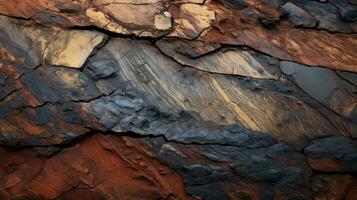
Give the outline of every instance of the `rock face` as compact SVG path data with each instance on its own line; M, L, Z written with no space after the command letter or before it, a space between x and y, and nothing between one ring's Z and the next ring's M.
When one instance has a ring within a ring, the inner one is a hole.
M226 0L78 0L28 0L16 1L0 0L0 199L117 199L218 199L257 200L274 199L355 200L357 194L357 2L350 1Z

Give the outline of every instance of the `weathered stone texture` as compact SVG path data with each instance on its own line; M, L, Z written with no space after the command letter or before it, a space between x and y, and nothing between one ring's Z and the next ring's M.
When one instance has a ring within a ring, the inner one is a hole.
M259 200L272 199L354 200L357 196L357 2L346 0L310 1L266 0L57 0L0 0L0 199L56 199L60 200L89 199L156 199Z

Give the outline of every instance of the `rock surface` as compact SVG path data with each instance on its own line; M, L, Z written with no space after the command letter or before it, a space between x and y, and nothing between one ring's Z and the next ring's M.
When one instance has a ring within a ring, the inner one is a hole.
M89 199L216 199L259 200L272 199L355 200L357 195L357 2L345 0L312 1L266 0L83 0L76 1L63 0L0 0L0 199L56 199L60 200Z

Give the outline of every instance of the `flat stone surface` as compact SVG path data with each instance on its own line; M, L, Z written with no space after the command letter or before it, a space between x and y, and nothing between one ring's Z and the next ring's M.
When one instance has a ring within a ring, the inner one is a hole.
M344 137L340 137L334 136L336 137L329 137L315 140L310 143L304 150L309 162L311 167L316 170L328 172L355 172L356 170L357 149L357 145L356 141L349 138Z
M49 42L49 43L43 54L45 63L50 65L63 66L74 68L81 68L95 48L104 40L105 36L102 34L96 32L84 31L59 31Z
M170 10L174 19L174 23L173 32L168 35L170 36L184 38L193 39L199 36L202 32L204 30L210 27L210 26L215 20L215 12L204 5L200 5L188 3L186 4L182 4L178 7L174 7Z
M341 115L342 115L353 120L357 117L355 109L357 105L356 100L356 88L352 85L342 79L333 71L329 69L315 67L311 67L290 62L285 62L281 62L281 68L283 72L287 74L292 76L297 85L313 97L323 104Z
M177 47L172 42L168 41L159 41L157 44L161 51L181 64L186 66L190 66L201 70L214 73L225 74L238 75L248 77L266 79L278 79L281 73L279 67L279 60L245 49L237 48L225 48L219 51L211 53L208 55L204 55L200 58L192 59L186 56L182 55L182 53L177 51Z

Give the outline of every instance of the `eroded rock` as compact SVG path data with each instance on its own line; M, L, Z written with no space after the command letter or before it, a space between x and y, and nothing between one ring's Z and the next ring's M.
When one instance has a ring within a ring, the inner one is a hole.
M50 41L43 53L44 57L44 61L46 64L58 66L63 66L75 68L81 68L95 48L104 40L105 36L99 33L87 31L59 31Z
M343 1L233 0L82 0L78 1L60 0L50 1L42 0L0 1L0 199L225 199L354 199L357 190L356 163L357 120L356 115L356 1Z

